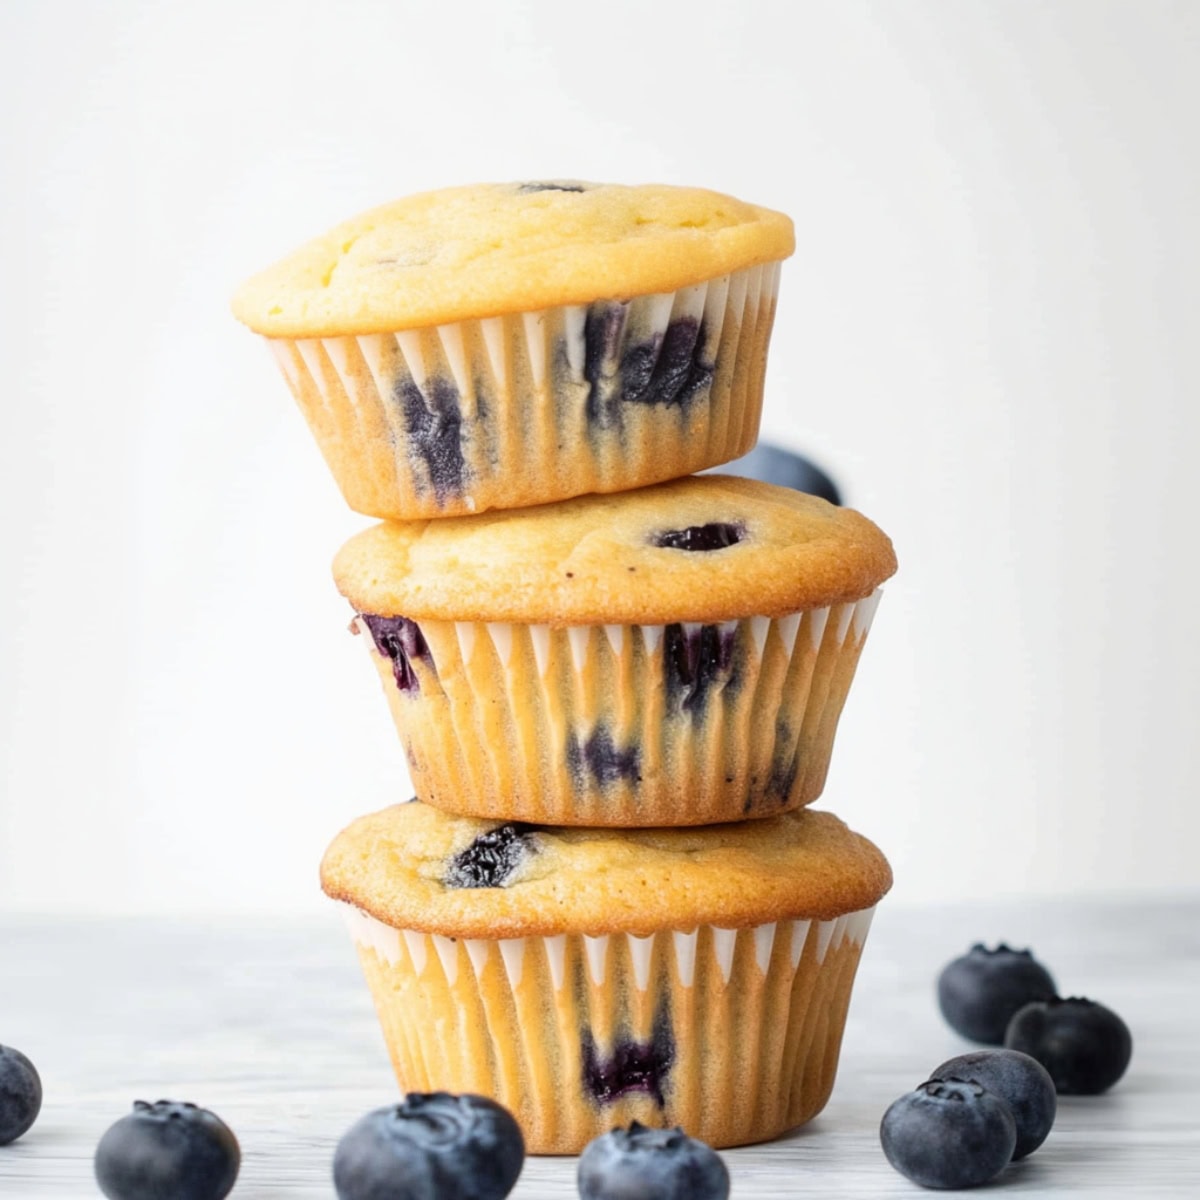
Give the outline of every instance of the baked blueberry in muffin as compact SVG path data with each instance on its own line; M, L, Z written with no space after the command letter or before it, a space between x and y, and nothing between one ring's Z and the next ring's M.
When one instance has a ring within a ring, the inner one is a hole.
M617 1033L607 1054L600 1050L590 1029L584 1030L581 1039L583 1089L599 1106L608 1105L630 1093L645 1092L661 1108L665 1107L670 1084L671 1071L676 1059L676 1046L667 1004L663 1001L659 1005L649 1037L641 1039L632 1036L626 1031Z
M449 860L444 877L446 886L452 888L486 888L503 887L513 880L525 858L536 849L531 831L514 823L507 823L479 834L465 847Z

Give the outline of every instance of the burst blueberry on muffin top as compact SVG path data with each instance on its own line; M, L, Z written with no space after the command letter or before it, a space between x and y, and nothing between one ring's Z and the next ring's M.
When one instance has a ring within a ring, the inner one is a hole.
M451 816L414 800L359 818L339 834L326 853L320 873L325 892L394 927L469 939L617 932L645 935L660 929L692 929L704 923L732 929L787 919L826 919L873 906L891 885L890 868L876 848L829 813L802 810L755 822L689 829L615 830L526 826Z

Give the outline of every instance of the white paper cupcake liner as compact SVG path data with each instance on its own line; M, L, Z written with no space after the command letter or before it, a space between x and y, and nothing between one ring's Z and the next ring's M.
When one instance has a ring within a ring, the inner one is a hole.
M600 1132L635 1119L654 1126L678 1126L717 1147L768 1139L817 1115L832 1089L851 987L874 908L823 921L782 921L736 931L708 926L641 937L627 935L534 937L497 940L455 939L393 928L343 903L402 1089L467 1091L492 1096L516 1114L531 1153L575 1153Z
M753 617L718 624L551 626L427 621L406 624L408 641L399 662L380 652L363 617L355 625L367 635L420 800L455 814L552 824L613 826L694 825L769 816L815 800L823 788L839 719L881 592L860 600L779 618Z
M364 514L399 520L464 514L554 501L591 492L614 492L683 476L747 453L758 435L766 354L774 315L780 263L763 264L675 292L465 321L394 333L307 339L267 339L349 505Z

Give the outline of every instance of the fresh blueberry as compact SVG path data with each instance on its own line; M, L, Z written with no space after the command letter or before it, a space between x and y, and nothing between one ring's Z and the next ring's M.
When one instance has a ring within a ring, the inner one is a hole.
M807 458L767 442L759 442L745 455L729 463L712 469L717 472L756 479L766 483L787 487L822 498L835 505L841 505L841 495L839 489L827 473Z
M499 1200L509 1194L521 1172L525 1152L521 1130L509 1111L483 1096L440 1093L409 1093L402 1103L374 1110L357 1121L340 1140L334 1157L333 1176L338 1200Z
M577 1179L581 1200L636 1200L651 1196L656 1200L724 1200L729 1196L730 1184L728 1171L720 1156L706 1144L685 1135L679 1127L669 1130L646 1128L634 1120L627 1129L617 1128L591 1141L585 1148L579 1160Z
M449 860L443 880L445 887L461 889L503 887L509 882L533 847L531 829L523 824L510 823L493 828L478 836L461 851Z
M37 1070L25 1055L14 1049L0 1045L0 1146L7 1145L20 1137L32 1126L40 1111L42 1100L42 1086Z
M1041 1064L1027 1054L1006 1048L971 1052L948 1060L930 1074L933 1080L961 1079L973 1081L1006 1102L1012 1111L1016 1126L1017 1140L1013 1158L1019 1160L1036 1150L1045 1140L1054 1122L1057 1106L1055 1086L1049 1074Z
M973 1041L995 1045L1003 1045L1008 1022L1017 1010L1031 1001L1047 999L1056 995L1056 985L1046 969L1033 958L1029 950L1014 951L1002 943L993 950L979 944L974 945L967 954L954 960L943 969L937 983L938 1000L943 1016L955 1031Z
M240 1167L240 1149L234 1134L214 1113L193 1104L162 1100L153 1104L136 1100L132 1112L110 1127L97 1146L94 1162L96 1181L108 1200L222 1200L232 1189Z
M1067 1095L1094 1095L1105 1091L1119 1080L1128 1066L1132 1052L1132 1038L1129 1028L1118 1015L1106 1007L1085 998L1072 997L1064 999L1054 998L1027 1004L1012 1017L1005 1036L1005 1046L1032 1056L1046 1068L1059 1094Z
M745 536L744 528L736 524L715 522L699 526L690 526L682 529L662 531L653 535L651 539L653 546L694 552L720 550L736 544Z
M885 1113L879 1132L884 1153L894 1168L914 1182L928 1188L955 1189L980 1185L995 1177L1012 1159L1017 1137L1014 1117L1007 1103L977 1083L955 1080L931 1080L896 1100Z

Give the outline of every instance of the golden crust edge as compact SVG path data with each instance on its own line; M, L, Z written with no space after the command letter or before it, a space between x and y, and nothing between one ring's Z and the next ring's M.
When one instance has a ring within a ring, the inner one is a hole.
M897 572L898 562L891 538L856 510L843 509L866 539L851 542L856 560L855 570L842 560L835 570L821 572L825 586L796 577L785 587L777 576L774 587L746 588L754 603L716 602L711 595L692 595L667 607L633 603L627 595L572 599L566 584L560 583L547 595L544 607L514 602L511 589L501 592L485 605L474 595L466 595L450 604L424 602L406 589L376 580L371 586L361 585L363 551L378 524L353 536L336 554L331 567L336 588L357 611L392 617L405 616L415 620L442 620L472 622L502 621L517 624L548 624L552 626L607 624L667 624L682 621L710 623L758 616L774 618L866 598Z
M461 914L457 920L435 920L382 899L358 894L350 885L332 878L337 838L321 860L320 877L322 890L330 899L345 903L393 928L449 937L496 940L512 938L618 934L645 936L658 932L675 931L687 932L704 925L735 929L751 928L784 920L828 920L873 907L890 891L894 879L890 864L874 842L843 825L855 849L855 866L848 885L835 900L829 895L788 903L782 897L756 907L749 903L697 905L694 910L661 920L645 919L656 914L655 908L643 909L638 920L621 921L603 913L589 920L567 918L551 921L542 916L507 914Z
M678 254L646 254L646 247L627 242L590 245L581 242L581 255L596 262L567 272L570 277L533 287L503 289L492 304L480 304L471 289L460 289L455 298L418 305L415 311L400 316L402 305L370 313L310 312L309 299L331 295L327 287L318 289L308 278L328 280L341 258L340 244L373 229L372 223L401 201L375 207L306 242L245 281L234 292L229 304L235 318L262 336L274 338L332 337L384 333L600 300L630 298L692 286L740 270L789 258L795 251L794 222L783 212L736 200L751 212L754 219L716 231L707 238L706 253L692 246L685 257L696 269L680 271ZM289 292L294 294L293 309L270 313ZM672 233L665 233L657 244L664 249L672 244ZM625 286L620 288L612 278L617 263ZM608 285L598 290L594 283L598 270ZM712 196L732 201L737 199L713 192Z

